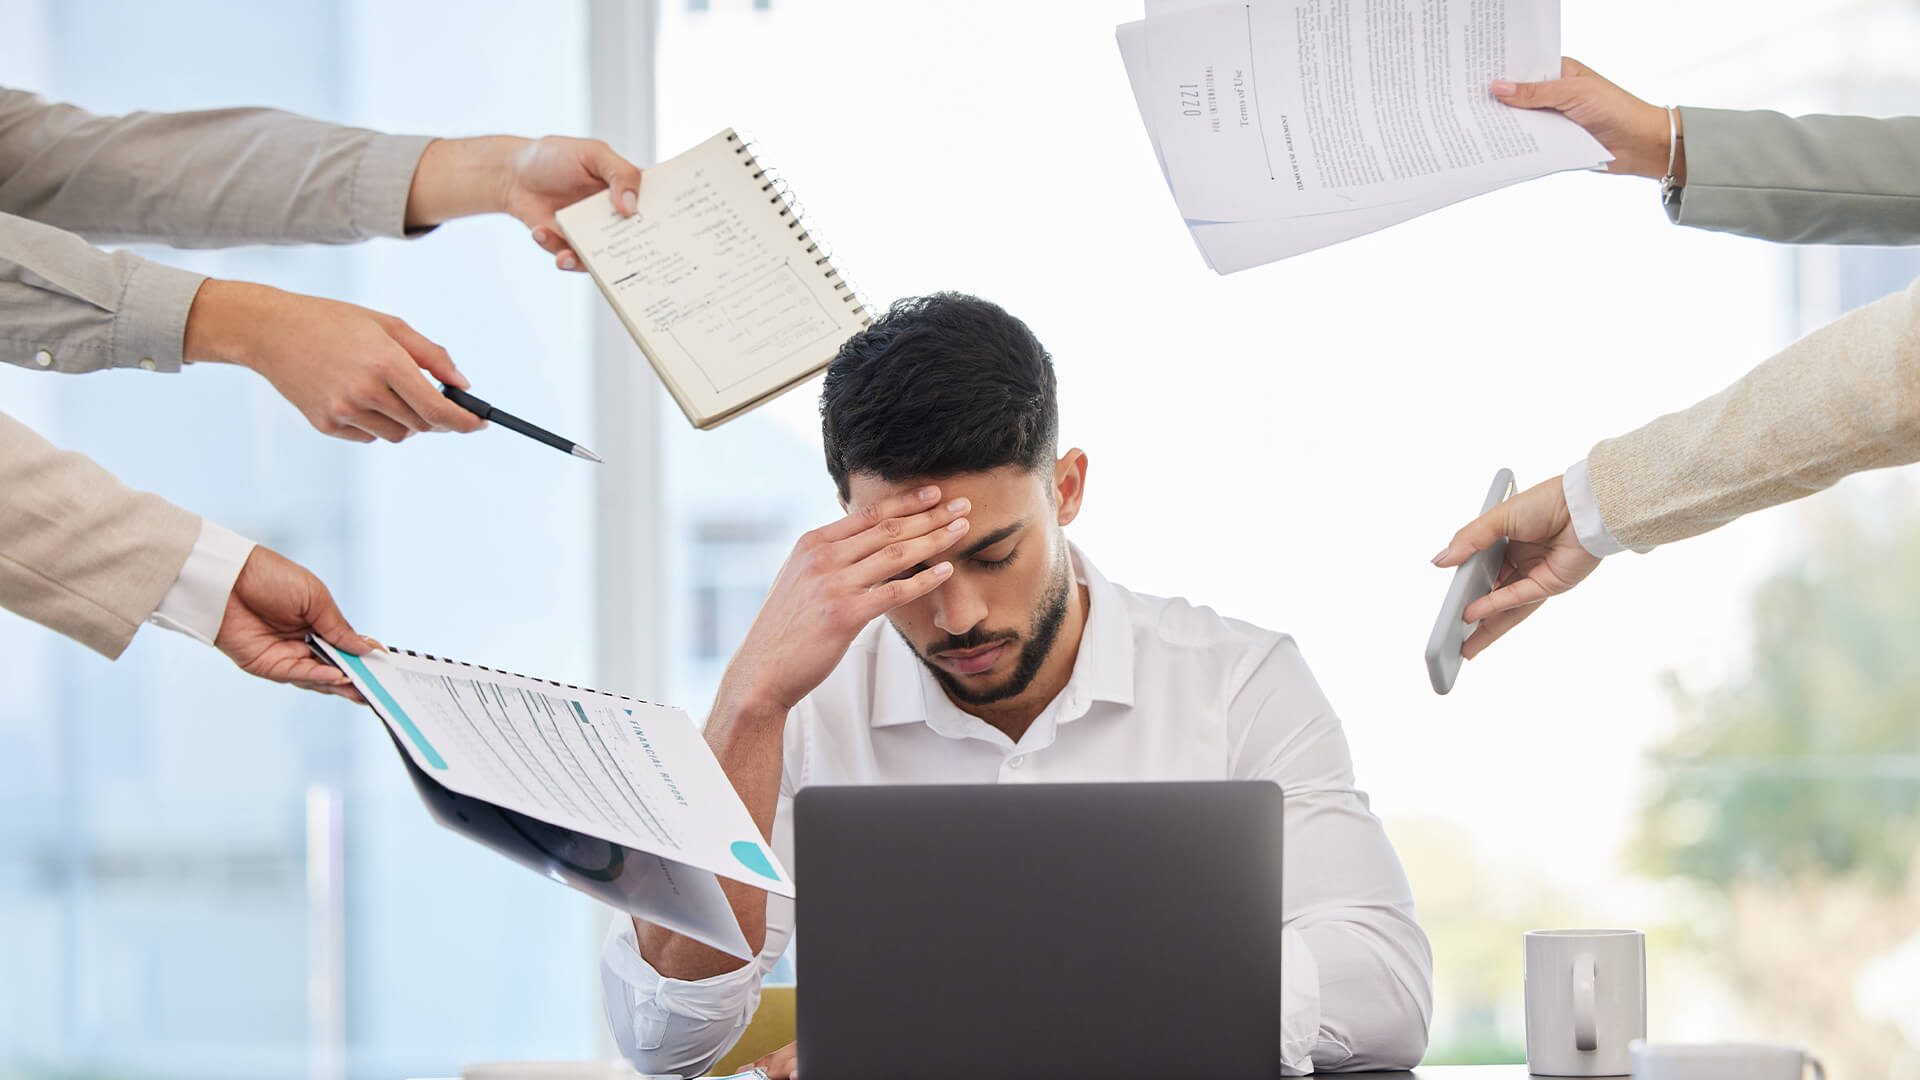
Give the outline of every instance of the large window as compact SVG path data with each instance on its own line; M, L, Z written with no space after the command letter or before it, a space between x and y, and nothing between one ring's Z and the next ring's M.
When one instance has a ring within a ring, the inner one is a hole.
M452 1074L467 1060L594 1056L603 1036L594 966L602 909L430 823L377 720L365 709L244 678L218 653L149 627L116 664L8 615L0 624L0 1074L24 1076L322 1078ZM9 411L122 475L284 552L322 575L359 628L387 642L584 682L593 678L592 468L499 430L362 447L324 438L250 372L208 366L165 377L135 371L58 378L0 365L0 397ZM127 4L103 0L5 4L0 80L107 113L262 103L377 129L443 134L585 132L588 115L584 3L468 3L452 18L442 4L349 2ZM460 221L416 242L147 254L199 270L347 300L400 315L446 347L486 398L591 443L590 281L557 272L514 221Z
M1506 465L1527 485L1561 472L1594 442L1715 391L1797 334L1920 273L1904 253L1802 252L1670 226L1649 183L1580 173L1519 186L1341 246L1221 280L1204 269L1163 186L1126 87L1111 27L1140 15L1140 2L706 0L661 7L659 150L668 155L729 124L756 134L872 299L959 288L999 301L1033 326L1059 365L1065 439L1091 455L1087 508L1070 533L1112 579L1148 592L1178 594L1295 635L1346 724L1360 775L1408 865L1438 971L1432 1061L1520 1060L1520 932L1536 926L1631 925L1649 928L1654 1035L1674 1039L1761 1036L1806 1039L1858 1075L1880 1075L1919 1046L1914 898L1915 697L1886 659L1911 653L1920 588L1864 572L1871 560L1907 558L1914 518L1880 477L1649 556L1621 556L1468 668L1451 697L1433 696L1418 656L1447 580L1425 563ZM1564 2L1566 49L1651 101L1890 113L1920 110L1910 59L1920 28L1910 3ZM758 545L762 588L796 535L837 515L817 444L816 385L708 434L668 416L669 528L687 581L739 580L746 548L699 539L730 514L780 522L779 539ZM1860 618L1840 604L1779 608L1770 598L1799 582L1816 597L1824 574L1850 574ZM1788 661L1827 679L1811 700L1756 694ZM677 610L676 658L709 652L717 620ZM716 668L676 661L682 701L704 705ZM1864 507L1857 525L1821 525Z

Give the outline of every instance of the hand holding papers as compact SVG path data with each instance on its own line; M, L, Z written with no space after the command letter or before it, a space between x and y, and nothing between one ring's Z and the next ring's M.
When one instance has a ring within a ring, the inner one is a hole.
M1534 80L1559 72L1558 0L1148 0L1147 19L1118 27L1117 36L1137 104L1176 203L1211 267L1229 273L1357 236L1499 187L1559 171L1597 166L1611 159L1600 143L1563 116L1512 109L1493 99L1487 88L1494 79Z
M565 884L623 910L747 960L753 956L716 875L791 897L794 886L688 716L678 709L412 653L376 651L356 658L314 639L315 648L342 669L385 722L424 801L440 823Z

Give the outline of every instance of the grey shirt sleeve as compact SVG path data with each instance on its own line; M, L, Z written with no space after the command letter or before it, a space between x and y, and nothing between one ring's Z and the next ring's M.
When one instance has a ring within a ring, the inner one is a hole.
M150 261L128 252L106 253L68 231L0 212L0 360L35 369L75 373L118 367L136 367L158 371L177 371L181 365L186 319L204 276Z
M1667 208L1670 217L1679 224L1787 243L1920 244L1920 117L1879 118L1821 115L1793 118L1771 111L1737 111L1682 107L1687 181L1678 201Z
M105 253L87 243L159 242L181 248L263 243L340 243L405 234L404 213L414 171L431 137L390 136L261 108L103 117L19 91L0 89L0 362L68 373L127 366L168 372L180 368L186 321L202 277L125 252Z
M415 168L432 137L387 135L267 109L232 109L103 117L19 91L0 89L0 210L70 231L97 243L155 242L180 247L213 247L260 243L342 243L404 234L405 205Z

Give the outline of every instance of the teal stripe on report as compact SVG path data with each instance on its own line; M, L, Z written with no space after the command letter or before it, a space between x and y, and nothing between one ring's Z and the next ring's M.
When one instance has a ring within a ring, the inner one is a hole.
M408 717L404 711L358 657L342 652L340 657L371 691L384 710L401 728L420 751L430 766L442 770L447 769L447 764Z

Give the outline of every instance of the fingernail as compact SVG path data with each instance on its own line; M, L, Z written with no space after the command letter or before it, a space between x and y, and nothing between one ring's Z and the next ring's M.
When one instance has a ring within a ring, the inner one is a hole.
M954 513L964 512L969 506L968 500L964 498L957 498L947 504L946 509Z
M1511 81L1503 80L1496 80L1491 83L1491 91L1495 96L1502 97L1512 96L1518 89L1517 84Z
M937 576L944 576L948 574L952 571L952 564L949 562L942 562L932 567L932 572Z
M637 192L633 191L625 191L621 197L621 202L627 215L631 215L637 211Z
M453 373L457 386L463 390L471 390L471 382L465 375L456 368Z
M939 492L937 487L930 486L919 489L918 498L923 501L931 501L938 497Z
M544 245L547 242L548 236L547 230L543 227L534 228L532 235L536 243Z
M1450 550L1450 545L1448 548L1444 548L1438 553L1432 557L1431 562L1436 565L1439 565L1443 559L1447 556Z
M950 523L946 528L948 532L960 532L965 530L970 526L967 518L959 518Z
M572 253L565 253L560 258L560 263L563 268L570 270L575 269L577 265L577 261Z

